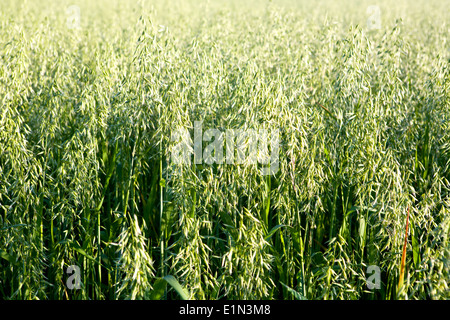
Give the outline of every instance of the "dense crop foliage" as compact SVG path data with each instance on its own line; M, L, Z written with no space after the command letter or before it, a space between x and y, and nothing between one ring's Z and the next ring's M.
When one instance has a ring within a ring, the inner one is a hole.
M0 12L0 299L221 299L450 299L450 268L450 126L449 21L448 1L319 2L301 1L146 1L1 1ZM182 127L193 136L194 121L203 121L203 129L279 129L279 171L264 177L253 163L177 165L171 161L172 133ZM368 6L375 3L381 10L381 29L368 30ZM69 289L67 267L76 265L80 271L81 288ZM381 287L369 289L367 283L369 265L380 268ZM408 207L410 211L403 280L400 274ZM73 28L72 14L71 4L80 8L80 28Z

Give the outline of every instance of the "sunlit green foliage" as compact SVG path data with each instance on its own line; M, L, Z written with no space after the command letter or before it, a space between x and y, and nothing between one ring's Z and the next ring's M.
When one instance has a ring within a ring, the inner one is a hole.
M449 299L450 154L449 10L444 1L379 1L382 28L368 31L368 1L245 1L99 1L1 0L0 13L0 299L163 299ZM203 121L203 128L234 129L278 128L280 132L280 168L274 176L262 176L255 165L207 164L175 166L170 159L171 133L177 128L186 128L192 135L194 121ZM404 288L397 288L408 205L411 209ZM70 290L66 285L69 265L80 266L82 289ZM381 288L369 290L366 283L368 265L381 267ZM69 28L70 4L80 7L80 28Z

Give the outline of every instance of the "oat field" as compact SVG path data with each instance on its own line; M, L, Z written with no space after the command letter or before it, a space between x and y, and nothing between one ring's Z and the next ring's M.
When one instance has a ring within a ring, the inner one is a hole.
M273 299L277 300L402 299L450 299L450 42L450 0L387 1L197 0L142 1L120 0L1 0L0 9L0 299L53 299ZM264 132L252 158L252 133ZM240 138L242 149L234 150L228 137ZM173 155L182 149L183 161Z

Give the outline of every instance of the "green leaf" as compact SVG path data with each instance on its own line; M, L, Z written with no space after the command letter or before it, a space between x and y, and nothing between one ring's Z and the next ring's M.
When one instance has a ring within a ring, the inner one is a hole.
M416 237L417 236L416 229L413 224L412 222L411 224L412 242L413 254L413 258L414 264L416 268L419 268L420 263L421 263L419 247L419 243Z
M287 291L293 295L295 299L300 300L309 300L304 296L300 293L301 292L296 291L283 283L284 282L280 282L287 290Z
M10 255L4 251L2 250L0 250L0 257L4 259L12 264L14 263L14 258Z
M303 257L304 246L303 245L303 240L301 236L300 230L294 230L293 232L292 230L292 235L293 243L294 247L298 254L299 254Z
M168 275L163 278L169 285L170 285L174 288L176 292L180 295L181 299L186 300L190 299L189 298L189 296L182 287L179 283L173 276L169 275Z
M174 205L173 202L168 202L164 207L164 212L162 217L161 226L162 230L164 230L166 239L170 238L173 228L173 224L175 221L176 217L176 213L174 209Z
M162 278L158 278L155 282L153 286L153 289L150 295L149 299L152 300L160 300L163 295L167 285L167 281L166 280Z
M267 241L274 235L277 230L283 227L286 227L286 225L277 225L273 227L266 236L265 239Z
M359 232L360 248L363 249L365 245L366 233L366 221L363 215L360 215L359 220Z

